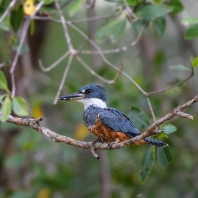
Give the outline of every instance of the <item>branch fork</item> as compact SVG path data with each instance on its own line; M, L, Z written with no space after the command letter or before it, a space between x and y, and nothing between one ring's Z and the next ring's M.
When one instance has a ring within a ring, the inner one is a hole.
M193 120L193 116L189 114L187 114L183 112L178 108L175 108L174 111L175 115L188 119Z

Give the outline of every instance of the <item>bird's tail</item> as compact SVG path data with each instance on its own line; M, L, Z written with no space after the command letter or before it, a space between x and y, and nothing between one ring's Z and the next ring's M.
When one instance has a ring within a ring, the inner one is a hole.
M167 144L162 142L151 138L146 138L144 139L147 144L153 145L159 147L165 147L169 145Z

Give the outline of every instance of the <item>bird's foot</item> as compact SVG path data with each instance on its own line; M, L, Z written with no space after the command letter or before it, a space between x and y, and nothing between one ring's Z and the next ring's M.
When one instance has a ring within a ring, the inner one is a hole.
M115 139L117 140L114 142L109 143L108 145L108 149L111 150L112 150L112 146L115 144L119 143L119 140Z
M108 148L111 152L113 144L117 143L116 142L112 142L108 144Z
M97 139L93 142L92 141L92 146L96 149L94 150L98 150L95 148L95 144L104 142L99 138Z

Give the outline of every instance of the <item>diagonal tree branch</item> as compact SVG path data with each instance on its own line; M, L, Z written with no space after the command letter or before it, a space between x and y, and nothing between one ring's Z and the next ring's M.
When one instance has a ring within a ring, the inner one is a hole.
M71 54L72 53L73 53L74 50L73 47L70 36L69 35L67 24L64 22L66 21L63 15L62 11L58 2L56 0L55 4L60 16L61 21L64 32L65 38L69 48Z
M101 16L86 18L74 20L69 21L65 21L65 23L69 24L69 23L73 24L85 22L90 21L94 21L103 19L108 20L112 18L118 17L121 13L119 12L115 12L117 13L114 13L108 16ZM61 20L56 19L51 17L52 16L34 16L34 19L37 20L45 21L47 20L52 21L58 23L62 23Z
M114 49L102 50L100 51L104 54L117 53L123 52L128 50L132 47L136 45L139 41L140 40L143 33L144 28L142 28L138 34L134 41L132 41L129 45ZM100 54L100 52L99 51L95 51L81 50L81 53L84 54ZM90 38L89 40L91 40Z
M192 78L193 74L194 76L194 71L192 67L191 73L187 78L173 85L163 89L155 91L150 92L146 92L150 95L161 93L171 89L180 85L187 81L191 78Z
M116 82L120 75L123 68L123 65L121 61L121 64L120 69L118 71L114 79L112 80L108 80L99 75L93 70L78 56L76 56L76 58L82 65L84 67L93 75L102 81L108 84L112 84Z
M48 67L47 68L43 66L42 60L40 58L39 62L39 65L42 71L47 72L54 68L63 60L68 56L70 52L68 51L63 55L61 57Z
M63 76L60 84L56 95L54 100L53 104L56 104L58 100L58 98L62 89L64 85L65 80L66 80L67 75L71 65L73 57L73 55L70 55L67 65L63 74Z
M2 22L9 13L13 8L15 5L19 0L15 0L11 1L11 2L8 7L5 11L0 18L0 24Z
M7 122L22 126L27 126L32 128L44 135L50 138L56 142L62 142L66 144L90 150L90 151L93 155L95 158L99 159L99 157L95 151L95 149L103 150L107 150L109 149L108 144L104 143L96 144L93 148L92 142L86 142L80 141L64 136L52 131L47 128L40 125L40 121L42 121L42 118L37 119L27 118L23 118L15 117L11 115L9 115ZM159 133L159 131L155 131L156 128L176 116L179 116L184 117L189 119L193 119L193 116L183 113L182 111L193 104L198 102L198 95L197 95L191 100L190 100L182 105L180 105L177 107L171 112L155 122L147 128L145 132L138 136L122 143L117 143L112 145L112 149L117 149L125 147L133 144L136 142L152 135L155 135Z
M15 96L16 88L14 75L14 71L16 67L17 62L19 58L21 49L22 49L22 46L26 37L29 26L31 21L38 11L42 6L44 4L44 0L42 0L37 6L34 12L31 16L26 19L22 29L22 33L17 51L14 57L11 67L10 72L11 76L12 88L11 97L13 98ZM10 10L12 6L12 4L14 2L16 2L14 1L11 3L10 4Z

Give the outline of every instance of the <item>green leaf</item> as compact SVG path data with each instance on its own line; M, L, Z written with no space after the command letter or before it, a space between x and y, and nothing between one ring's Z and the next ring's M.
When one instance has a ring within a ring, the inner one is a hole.
M69 16L71 17L79 11L83 6L84 0L77 0L73 1L70 5L69 10Z
M20 7L16 10L13 10L11 14L10 22L12 27L15 32L17 32L22 23L23 19L23 11L22 7Z
M140 173L140 182L143 184L145 182L149 175L153 166L155 158L155 147L150 147L144 154L142 158L142 164L143 168Z
M139 32L141 31L144 24L143 25L143 20L136 20L138 21L134 21L132 24L132 27Z
M188 40L196 38L198 35L198 24L194 24L196 25L192 25L189 29L188 28L184 36L185 39Z
M168 135L169 134L174 133L177 129L175 126L169 123L168 124L164 124L160 127L161 131L162 129L164 133Z
M185 25L189 25L190 23L190 25L198 23L198 18L185 18L187 19L183 19L181 23Z
M2 0L0 3L1 3L0 6L1 7L3 12L8 8L10 2L7 0Z
M169 148L170 147L166 147L162 148L157 148L157 159L161 167L164 168L171 162L172 162L173 158L172 159L172 154Z
M136 14L140 17L141 17L146 20L149 20L153 18L160 17L161 17L169 13L170 11L171 13L171 9L169 7L161 5L157 5L156 4L152 5L148 5L141 8Z
M139 20L132 23L132 26L139 34L142 30L144 26L144 33L148 30L149 24L149 22L142 19Z
M10 17L8 14L0 24L0 29L7 31L9 31L10 27Z
M104 26L98 30L96 34L96 38L97 42L101 42L105 37L109 37L113 43L117 42L119 38L120 38L123 33L125 29L126 23L126 19L118 19L114 20Z
M175 65L168 67L171 69L179 70L188 71L192 71L190 69L180 64L176 65Z
M5 76L3 72L1 70L0 73L0 89L2 89L6 91L7 92L9 92L7 85L7 81Z
M29 114L27 104L25 100L23 99L25 98L19 97L15 97L13 100L13 110L16 115L21 116L27 116Z
M165 17L161 17L157 18L153 20L153 24L155 28L156 29L158 34L160 35L158 36L163 36L164 33L166 28L166 21Z
M6 98L6 94L2 94L4 95L0 95L0 104L3 100L5 96Z
M128 115L128 117L130 117L134 124L137 128L141 128L143 129L147 128L150 124L149 120L145 113L140 109L137 107L133 106L131 107L131 111Z
M20 54L22 54L29 51L29 49L27 45L23 43L21 49L20 50ZM12 44L12 50L17 51L18 47L19 47L19 43L17 42L16 42Z
M171 0L167 5L171 7L172 9L172 14L177 14L183 11L184 10L184 6L183 5L179 0Z
M2 106L0 110L0 121L2 122L6 122L8 118L9 114L10 116L11 110L11 104L12 106L11 101L9 98L10 97L6 97L4 101L3 102Z
M162 132L163 133L158 134L158 136L157 137L161 139L162 138L168 138L168 134L167 136L166 134Z
M196 57L192 62L192 68L194 68L198 66L198 57Z

